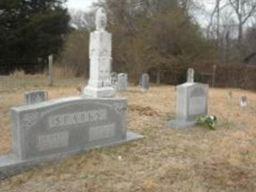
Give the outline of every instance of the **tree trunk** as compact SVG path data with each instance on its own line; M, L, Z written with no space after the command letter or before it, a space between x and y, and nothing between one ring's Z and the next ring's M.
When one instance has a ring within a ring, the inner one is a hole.
M242 44L243 36L243 25L240 21L239 23L238 30L238 47L240 48Z

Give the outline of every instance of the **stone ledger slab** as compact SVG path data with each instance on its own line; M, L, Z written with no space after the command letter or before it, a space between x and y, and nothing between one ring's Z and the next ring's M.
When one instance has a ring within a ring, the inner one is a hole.
M101 99L81 97L75 97L51 101L36 104L17 107L11 109L12 120L13 150L12 154L0 157L0 172L4 173L15 170L18 168L32 166L43 162L62 158L66 156L83 152L90 149L114 145L123 143L141 138L142 136L127 131L126 118L127 104L127 100L121 98Z

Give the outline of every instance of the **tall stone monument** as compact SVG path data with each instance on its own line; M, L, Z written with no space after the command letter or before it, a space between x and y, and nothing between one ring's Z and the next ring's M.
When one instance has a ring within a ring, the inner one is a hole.
M86 96L98 98L104 98L113 97L115 93L115 89L112 87L111 80L111 70L112 58L111 54L112 50L112 35L106 31L107 22L107 18L105 10L101 8L96 11L96 31L92 32L90 36L90 44L89 48L90 62L90 77L89 82L87 86L84 90L84 95Z
M208 92L209 86L205 84L197 83L194 82L194 70L192 69L188 69L187 76L187 82L181 85L177 86L177 93L176 114L176 119L171 121L168 123L168 127L173 128L184 128L193 126L196 124L197 118L203 115L207 115L208 111Z

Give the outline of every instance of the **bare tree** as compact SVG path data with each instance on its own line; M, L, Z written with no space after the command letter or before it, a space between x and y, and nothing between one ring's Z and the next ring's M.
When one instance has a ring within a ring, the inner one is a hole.
M92 31L95 27L94 21L95 19L95 10L92 10L88 12L84 12L80 10L71 10L70 14L72 19L71 20L71 25L77 29L86 29L88 31Z
M256 0L229 0L229 2L235 13L238 21L238 45L240 48L243 38L243 34L244 26L251 17L255 15L256 11Z

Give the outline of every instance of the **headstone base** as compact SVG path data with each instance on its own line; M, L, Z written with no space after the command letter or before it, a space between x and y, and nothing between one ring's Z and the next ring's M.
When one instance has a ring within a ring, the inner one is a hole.
M4 156L0 156L0 180L3 179L13 176L22 172L33 168L34 167L38 166L42 166L47 163L56 162L54 161L59 161L73 155L78 155L90 150L104 147L108 147L122 144L144 138L140 135L132 132L127 132L127 135L125 139L118 141L114 141L114 142L96 146L90 148L86 148L81 150L77 150L64 153L56 154L30 160L20 160L13 154L6 155Z
M192 127L196 125L196 121L187 121L177 120L173 120L169 122L168 122L167 126L169 127L167 128L175 128L179 129L184 128L188 128Z
M91 87L85 87L84 92L84 94L83 95L88 97L99 98L110 98L114 96L116 92L114 88L112 87L97 88Z

